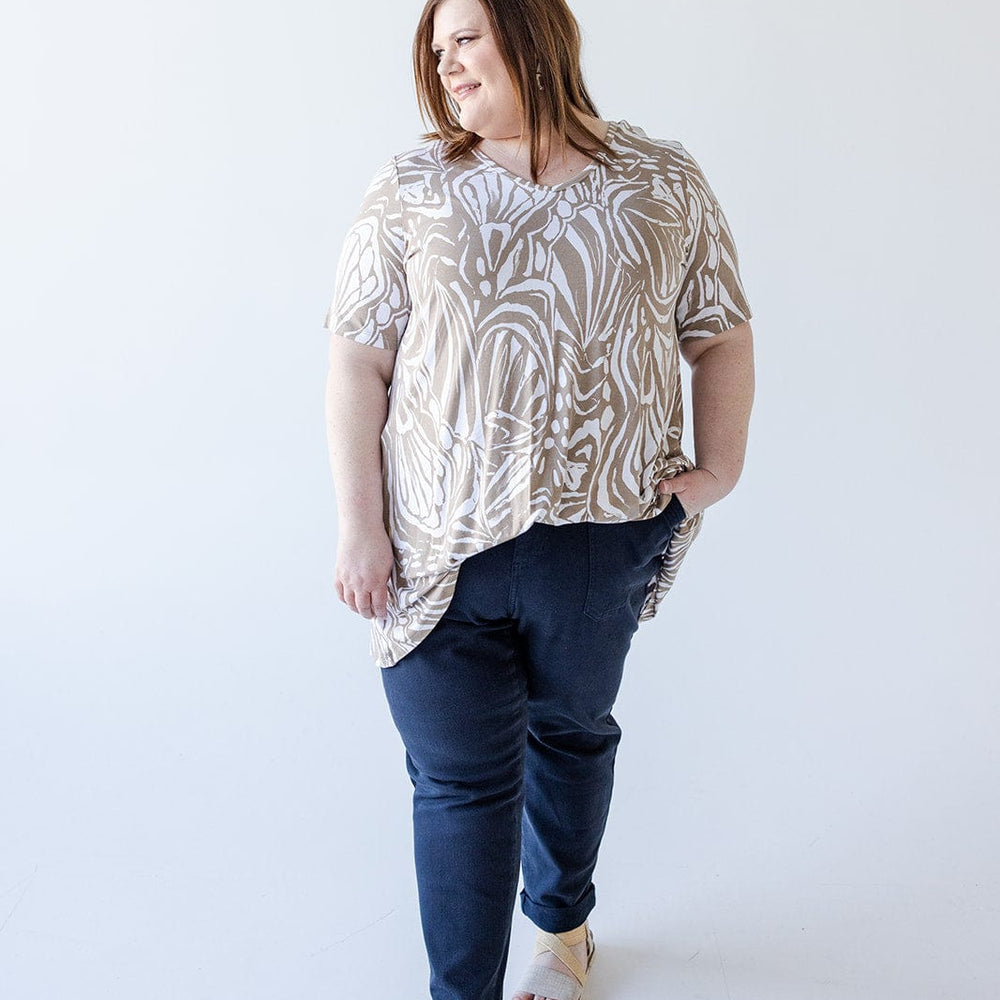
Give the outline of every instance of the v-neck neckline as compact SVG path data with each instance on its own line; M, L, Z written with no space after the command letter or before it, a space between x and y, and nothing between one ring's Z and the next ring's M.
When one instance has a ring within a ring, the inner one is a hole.
M517 182L534 190L549 192L562 190L576 186L585 182L593 172L603 169L604 164L593 160L574 176L566 180L552 184L541 184L533 181L516 173L481 151L477 145L471 151L483 164L500 172ZM604 137L604 141L610 144L617 133L619 122L609 121L607 130Z

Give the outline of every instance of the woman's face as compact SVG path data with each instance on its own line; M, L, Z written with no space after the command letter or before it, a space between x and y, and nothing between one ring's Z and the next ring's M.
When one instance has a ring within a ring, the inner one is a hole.
M490 29L486 13L479 0L445 0L434 13L432 49L438 60L438 72L443 86L457 102L461 126L485 138L503 138L520 135L521 118L517 108L514 87ZM473 90L460 91L465 85L475 85Z

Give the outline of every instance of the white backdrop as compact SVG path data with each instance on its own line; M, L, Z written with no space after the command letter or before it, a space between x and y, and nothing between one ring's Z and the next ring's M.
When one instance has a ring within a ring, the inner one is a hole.
M339 603L331 583L338 525L324 439L325 317L340 241L378 162L421 141L409 59L419 2L363 4L25 2L10 3L0 47L3 122L2 592L0 596L0 994L7 1000L47 997L212 1000L395 999L428 995L410 851L409 781L367 644L369 624ZM624 728L613 809L597 874L595 998L993 1000L1000 989L998 712L997 319L992 310L998 264L995 14L987 2L699 3L577 0L588 84L602 114L684 142L705 170L733 228L754 316L758 385L745 473L737 489L710 512L661 614L637 632L615 716ZM518 911L507 993L529 957L532 928Z

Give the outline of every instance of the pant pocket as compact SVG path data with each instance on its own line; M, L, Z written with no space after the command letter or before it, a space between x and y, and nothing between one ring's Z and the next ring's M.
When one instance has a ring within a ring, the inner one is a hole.
M666 548L675 529L686 516L680 501L674 495L664 510L652 518L614 523L587 522L588 540L588 583L584 614L595 622L604 620L624 609L637 588L645 588L656 569L659 557Z

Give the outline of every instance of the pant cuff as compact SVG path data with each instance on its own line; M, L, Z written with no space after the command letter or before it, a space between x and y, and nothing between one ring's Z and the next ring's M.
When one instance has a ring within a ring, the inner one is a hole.
M592 882L589 888L580 902L570 907L556 907L541 905L530 899L523 888L520 894L521 911L540 929L553 933L559 933L572 930L584 923L596 904L596 891Z

